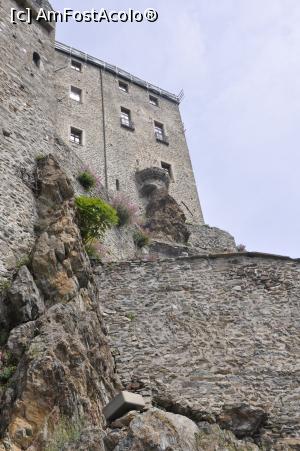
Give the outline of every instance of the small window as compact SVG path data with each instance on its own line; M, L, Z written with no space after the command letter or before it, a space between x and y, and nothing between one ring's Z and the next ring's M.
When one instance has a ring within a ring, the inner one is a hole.
M168 145L169 144L168 139L165 133L164 129L164 125L155 121L154 123L154 127L156 139L158 141Z
M120 189L120 183L118 179L116 179L116 190L119 191Z
M128 84L124 82L120 81L119 82L119 89L124 92L128 93Z
M70 94L70 98L78 102L81 102L82 100L82 93L81 89L77 88L73 86L71 86Z
M149 96L149 103L155 106L159 106L158 98L154 96L150 95Z
M130 110L121 107L121 115L120 119L121 123L121 126L134 130L134 125L132 121L131 120L131 115Z
M161 165L162 169L166 170L168 173L171 180L174 180L173 175L172 167L171 164L169 164L165 162L161 162Z
M157 122L155 122L154 125L155 130L155 134L157 138L157 139L161 139L162 141L164 134L164 129L163 124L161 124Z
M79 72L83 71L82 70L82 65L81 63L77 61L72 59L71 62L71 68Z
M40 55L37 52L33 52L33 58L32 56L33 61L37 68L38 67L39 69L41 61Z
M71 127L70 134L70 141L73 143L82 145L82 131L73 127Z

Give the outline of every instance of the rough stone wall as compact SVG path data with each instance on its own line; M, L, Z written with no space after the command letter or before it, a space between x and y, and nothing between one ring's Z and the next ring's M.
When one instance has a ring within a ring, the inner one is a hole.
M103 184L105 183L104 166L103 122L102 109L102 100L100 74L99 69L93 66L82 63L82 72L75 71L71 67L71 59L69 56L59 52L55 52L55 86L57 103L56 132L79 156L84 162L88 166L96 173ZM83 131L83 146L74 144L69 141L70 129L71 126ZM71 85L82 90L82 102L80 103L70 98L70 93Z
M273 437L299 434L299 375L300 361L299 350L300 262L268 255L247 253L216 257L194 257L152 262L136 262L105 265L96 269L98 285L101 291L102 302L118 372L124 385L154 398L158 404L199 419L216 420L226 406L246 405L264 410L267 415L267 429Z
M0 276L5 276L8 270L15 266L17 260L29 250L33 242L33 228L36 215L32 187L32 174L35 156L44 153L49 153L53 147L54 116L55 106L52 80L53 74L54 46L54 32L37 23L30 25L24 23L10 24L10 7L18 8L18 2L11 0L0 1L0 32L1 36L0 49L1 66L0 71L0 170L1 174L0 185ZM32 60L34 50L40 55L41 61L39 69Z
M102 74L105 117L106 151L107 157L108 185L109 190L116 191L116 178L120 184L120 190L125 192L138 204L142 207L142 202L139 198L136 187L135 178L135 171L154 166L161 167L161 161L171 164L174 177L170 187L170 193L180 204L190 222L197 223L203 223L203 219L200 205L178 105L172 101L159 97L159 107L154 106L149 103L149 94L147 90L129 82L129 93L122 92L118 86L118 78L109 72L103 71ZM69 56L57 51L55 65L57 69L66 67L56 72L56 84L57 98L62 100L58 102L57 128L60 135L65 141L69 141L69 130L71 125L84 131L83 145L72 145L78 153L98 174L103 182L104 178L104 154L102 101L100 69L82 61L82 74L71 69ZM156 141L154 133L154 120L163 123L170 142L169 147ZM120 126L120 117L121 107L131 110L131 117L135 127L134 132ZM83 103L78 103L68 98L71 84L83 90Z
M237 248L235 242L234 237L225 231L215 227L211 227L207 225L194 225L188 224L187 227L190 233L188 244L196 248L199 254L223 253L226 252L236 252Z

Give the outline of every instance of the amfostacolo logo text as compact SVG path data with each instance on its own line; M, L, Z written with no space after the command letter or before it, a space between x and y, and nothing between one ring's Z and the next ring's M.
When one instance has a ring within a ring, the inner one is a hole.
M103 8L99 10L91 9L93 10L76 11L66 7L63 11L49 11L43 8L39 9L36 16L30 8L26 8L23 10L18 10L14 8L11 8L11 22L15 24L18 22L24 22L31 24L33 20L47 22L53 22L57 23L74 21L77 22L94 22L103 23L101 22L116 23L120 22L127 23L125 22L133 23L135 22L140 23L145 21L152 22L156 22L158 19L158 12L152 8L148 8L143 12L132 9L117 11L110 11Z

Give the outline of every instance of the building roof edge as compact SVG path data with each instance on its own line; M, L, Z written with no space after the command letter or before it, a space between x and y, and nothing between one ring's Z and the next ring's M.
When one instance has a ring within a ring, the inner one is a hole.
M180 104L180 97L149 83L117 67L103 61L90 55L60 42L56 41L55 44L55 49L59 51L69 55L71 57L77 58L87 63L94 65L114 74L121 78L131 82L146 89L150 92L161 96L176 103L176 104Z

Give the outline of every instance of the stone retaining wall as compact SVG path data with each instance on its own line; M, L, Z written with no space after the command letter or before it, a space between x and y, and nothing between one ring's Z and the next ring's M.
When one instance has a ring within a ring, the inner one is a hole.
M268 417L267 426L274 436L298 434L300 422L299 383L300 359L299 353L300 261L262 254L247 253L205 257L191 257L152 262L114 263L95 268L107 325L119 375L127 388L152 396L161 405L173 406L173 412L178 405L200 418L216 419L221 413L224 406L245 404L265 411Z

